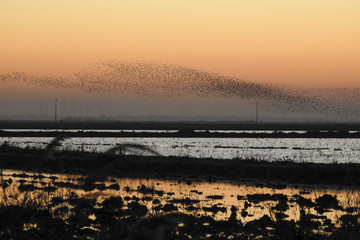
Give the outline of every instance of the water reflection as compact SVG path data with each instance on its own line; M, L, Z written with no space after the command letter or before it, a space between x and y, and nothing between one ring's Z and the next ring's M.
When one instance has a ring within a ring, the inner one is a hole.
M238 185L229 183L181 182L170 180L164 180L119 178L103 178L72 175L55 175L19 172L10 170L4 170L1 176L1 182L2 190L0 194L0 204L5 206L18 205L25 206L30 205L35 206L50 207L55 211L68 211L66 216L71 213L71 199L91 199L96 204L101 204L110 198L120 198L126 203L136 202L142 206L146 206L146 215L154 215L172 212L177 212L198 217L207 216L220 221L235 218L242 222L249 222L261 218L266 215L275 221L277 214L282 213L284 219L289 220L299 221L304 213L315 216L320 220L329 220L336 225L342 215L349 214L355 215L359 214L360 198L360 192L347 190L338 191L334 190L300 189L291 188L277 189L248 185ZM132 208L127 205L127 209Z

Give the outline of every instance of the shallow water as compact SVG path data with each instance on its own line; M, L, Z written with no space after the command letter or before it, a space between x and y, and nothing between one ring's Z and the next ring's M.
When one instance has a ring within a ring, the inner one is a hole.
M0 129L0 130L10 132L98 132L117 133L122 133L120 132L129 133L174 133L178 131L179 130L159 130L137 129L133 130L125 129L118 130L114 129L109 130L105 129Z
M287 215L286 219L296 221L300 220L300 211L305 209L307 213L329 219L336 224L341 216L348 213L348 209L353 208L352 214L359 214L360 198L360 192L355 190L307 189L297 189L293 188L277 189L265 187L258 187L251 185L242 185L229 183L181 182L170 180L138 179L120 178L108 178L89 181L87 177L78 175L54 175L24 172L9 170L2 171L0 183L8 183L8 186L0 191L0 204L6 206L24 204L30 205L35 203L44 206L52 205L53 198L59 198L65 201L74 197L78 198L93 199L100 203L111 197L120 197L129 203L135 201L147 207L150 215L161 214L167 212L178 212L199 217L204 216L210 216L217 220L228 220L232 213L231 208L236 207L236 218L242 222L252 221L266 215L273 219L278 211L275 207L280 203L276 200L262 199L260 197L281 195L286 198L287 209L281 212ZM316 203L318 199L327 194L337 198L340 208L336 209L329 208L324 213L318 212ZM303 207L296 202L297 196L302 196L315 204L310 207ZM172 209L168 210L163 209L166 204L172 205Z
M349 162L360 163L360 139L356 138L253 138L104 138L95 137L91 138L72 138L65 141L63 145L63 149L103 152L118 144L131 143L135 143L148 146L165 156L186 156L200 158L210 158L231 159L235 158L265 160L269 161L282 160L291 160L300 162L334 163L332 162L344 163ZM0 137L0 143L8 142L12 145L23 147L33 147L44 148L53 138L33 137ZM147 154L140 152L138 154Z

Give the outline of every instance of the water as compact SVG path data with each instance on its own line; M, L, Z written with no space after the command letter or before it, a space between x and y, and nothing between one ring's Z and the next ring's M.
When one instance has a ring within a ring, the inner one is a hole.
M351 162L356 163L360 163L360 139L352 138L266 138L155 138L107 138L92 137L88 138L72 138L65 141L63 145L63 149L103 152L118 144L133 143L145 145L150 147L165 156L183 156L199 158L211 158L230 159L239 158L246 159L250 158L260 160L272 161L281 160L291 160L300 162L334 163L332 162L344 163ZM0 143L7 142L10 144L21 147L31 147L44 148L53 138L31 137L0 137ZM140 152L138 154L147 154Z
M172 204L176 207L171 211L200 216L210 216L217 220L227 220L231 215L231 207L235 206L238 212L237 219L243 221L252 221L266 215L270 216L276 212L274 208L279 202L274 199L260 199L266 195L283 195L289 200L288 207L284 212L288 219L299 220L301 207L297 204L296 200L300 195L315 203L317 198L327 195L335 196L341 208L335 209L318 214L315 206L309 207L307 213L321 215L336 223L342 214L346 214L346 209L353 208L357 209L353 214L359 214L360 192L356 190L309 189L298 189L294 188L276 189L247 185L216 182L218 183L194 182L186 183L173 180L114 178L105 178L101 180L94 180L88 181L86 176L66 174L39 174L28 172L23 172L11 170L4 170L1 176L0 183L12 181L0 194L0 204L7 205L16 205L20 203L28 204L34 202L40 206L47 206L53 198L59 198L66 200L75 195L80 198L93 199L100 203L111 197L120 197L129 202L136 201L146 206L150 215L156 215L165 211L158 207L167 204ZM246 216L240 214L240 209L246 209ZM218 211L210 210L214 206L218 206ZM116 189L109 187L116 185ZM254 195L262 195L260 198Z
M1 131L14 132L35 132L33 133L40 132L96 132L117 133L122 133L120 132L127 133L174 133L178 131L179 130L158 130L140 129L136 129L132 130L128 129L123 129L117 130L119 129L0 129Z
M35 133L42 132L83 132L87 133L90 132L95 132L118 133L175 133L179 130L167 130L145 129L0 129L0 131L13 132L31 132ZM195 133L203 133L207 132L212 133L217 133L238 134L244 134L242 133L251 134L272 134L276 131L270 130L194 130ZM304 134L308 131L291 131L283 130L281 131L277 131L285 134L292 133ZM358 131L348 131L351 133L354 133Z

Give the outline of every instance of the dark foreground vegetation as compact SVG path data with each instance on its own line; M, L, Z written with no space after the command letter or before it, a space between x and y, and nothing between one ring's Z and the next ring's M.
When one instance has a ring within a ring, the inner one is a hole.
M110 153L92 153L68 151L49 152L49 148L54 150L59 142L54 141L45 149L22 149L3 144L0 148L0 169L14 169L33 172L31 176L26 173L9 175L1 174L0 223L0 239L127 239L131 240L162 239L286 239L313 240L332 239L360 239L360 197L352 198L344 206L335 196L324 194L313 199L307 195L263 194L250 194L233 196L239 204L228 206L221 204L223 196L214 195L205 197L208 206L204 206L200 198L171 198L172 192L157 191L156 187L139 186L134 189L116 184L116 180L106 183L104 178L113 177L151 178L158 179L179 179L190 185L195 181L233 181L265 185L275 188L284 188L289 184L321 184L333 187L338 186L354 187L360 184L359 164L326 164L279 162L260 162L248 160L231 160L199 159L151 156L133 156ZM70 178L60 179L55 176L45 177L43 173L83 174L83 178L74 180ZM104 194L105 198L100 200L93 190ZM336 217L330 218L326 213L336 212ZM256 218L253 209L259 209L260 213ZM225 218L218 218L219 214L226 214ZM193 189L195 193L201 195L200 191ZM86 195L80 193L94 193Z
M335 222L320 214L310 214L309 209L316 205L324 211L330 211L334 208L338 208L336 198L325 195L316 202L300 197L288 199L285 195L274 196L279 198L277 206L272 209L273 214L265 215L255 220L246 221L247 208L239 209L233 207L224 210L231 211L231 216L225 220L215 220L215 216L222 208L215 206L211 209L213 216L196 214L203 209L194 208L190 214L185 214L178 212L178 207L172 203L156 204L151 210L146 206L148 198L153 202L157 200L157 196L141 199L135 197L125 199L121 197L111 197L99 203L96 199L80 197L74 194L66 199L53 197L44 205L35 204L30 201L19 205L0 206L0 239L7 239L94 239L103 240L107 239L150 240L177 239L280 239L288 240L359 239L360 233L359 214L344 214ZM291 201L297 201L301 207L299 220L285 220L289 216L284 213ZM245 220L237 220L237 214L242 214ZM249 205L257 203L246 201ZM155 214L148 213L155 210ZM187 206L186 202L181 204Z
M304 240L315 239L360 239L359 208L341 206L336 196L324 195L313 200L297 195L289 196L282 194L249 194L245 196L237 196L238 201L243 203L241 208L233 206L225 207L215 203L212 207L201 207L196 199L168 199L164 201L163 197L166 193L142 185L134 189L124 187L129 194L125 196L111 196L102 201L98 201L96 197L85 197L74 193L80 189L90 193L95 187L103 191L107 188L120 189L119 185L115 187L106 185L93 178L84 179L81 183L75 184L69 180L61 181L55 178L50 182L46 183L43 175L31 176L23 174L16 191L15 181L10 178L1 181L3 191L0 208L0 239L9 239L127 239L152 240L173 239L298 239ZM296 220L285 213L290 207L295 205L299 207ZM249 211L251 207L264 209L257 219L252 219ZM336 219L329 218L323 213L331 211L342 211ZM70 192L69 194L59 196L57 191L65 185ZM225 219L217 220L217 214L227 212L229 216ZM267 209L263 208L265 202L275 202L274 206ZM15 196L23 198L15 204L10 200ZM45 183L42 187L35 187L36 183ZM213 198L222 196L207 196ZM14 195L7 195L9 192Z

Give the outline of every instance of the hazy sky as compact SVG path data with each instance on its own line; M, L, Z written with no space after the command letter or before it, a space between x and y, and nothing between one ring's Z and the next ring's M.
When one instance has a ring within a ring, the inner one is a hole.
M0 0L0 73L19 70L27 72L39 72L57 75L71 75L89 64L115 59L124 60L141 60L182 65L257 82L281 83L311 86L342 86L347 87L360 86L360 0L304 0L300 1L284 0L231 0L227 1L213 0L104 0L76 0L72 1L58 0Z

